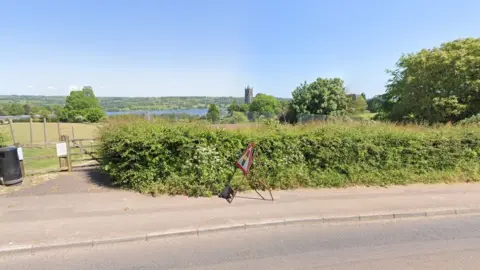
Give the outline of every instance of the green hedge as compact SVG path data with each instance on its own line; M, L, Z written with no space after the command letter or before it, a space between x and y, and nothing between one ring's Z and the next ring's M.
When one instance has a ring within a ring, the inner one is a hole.
M193 196L208 196L218 194L234 169L234 162L249 142L256 142L258 157L252 168L252 174L258 179L262 179L275 189L285 189L301 187L341 187L355 185L378 185L462 181L479 181L480 129L453 127L434 128L416 127L401 127L384 124L344 124L340 123L298 127L285 127L273 124L241 130L225 130L199 125L157 123L138 121L106 125L102 131L102 145L101 149L102 167L118 185L143 192L177 194ZM239 172L232 183L241 190L249 187Z

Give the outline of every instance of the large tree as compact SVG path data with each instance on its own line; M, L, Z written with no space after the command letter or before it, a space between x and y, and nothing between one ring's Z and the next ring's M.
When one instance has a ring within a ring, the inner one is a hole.
M297 116L308 115L343 115L346 111L348 103L348 98L347 98L343 80L339 78L318 78L317 80L309 84L305 82L296 88L292 93L293 99L291 102L291 107Z
M438 47L430 49L424 49L419 52L401 56L394 70L387 71L391 76L387 86L387 92L381 97L385 100L382 105L382 111L390 120L399 121L405 120L418 121L427 121L431 123L454 121L480 113L480 38L467 38L445 43Z
M281 108L279 100L277 99L273 96L260 93L258 94L257 94L253 100L249 105L249 112L252 114L259 116L271 117L275 116L280 113Z
M84 86L82 90L71 91L69 96L67 96L65 105L64 109L57 114L58 118L63 121L67 121L72 122L87 120L91 122L97 122L101 120L106 114L100 106L98 100L95 96L92 87L88 86Z

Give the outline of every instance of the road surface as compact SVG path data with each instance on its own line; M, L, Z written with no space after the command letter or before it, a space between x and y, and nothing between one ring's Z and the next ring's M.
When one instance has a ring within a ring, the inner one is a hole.
M139 243L127 243L82 249L47 251L32 254L0 256L0 269L128 269L370 269L477 269L480 264L480 217L474 216L459 217L418 219L336 225L295 225L276 228L268 228L175 238Z

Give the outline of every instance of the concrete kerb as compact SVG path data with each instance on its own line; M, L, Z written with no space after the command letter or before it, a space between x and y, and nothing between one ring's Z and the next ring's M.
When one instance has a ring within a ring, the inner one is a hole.
M58 249L88 247L90 248L95 246L112 244L151 241L174 237L201 235L218 232L226 231L256 229L261 228L278 227L299 224L314 224L337 223L347 223L364 221L387 220L429 217L436 217L452 215L457 215L480 214L480 208L449 209L411 212L401 212L388 214L384 213L380 214L341 216L335 217L336 216L327 217L315 216L269 220L261 220L257 222L229 224L203 227L189 229L169 230L161 232L155 232L139 235L111 238L105 238L83 241L47 244L37 244L0 247L0 256L3 255L18 253L30 253Z

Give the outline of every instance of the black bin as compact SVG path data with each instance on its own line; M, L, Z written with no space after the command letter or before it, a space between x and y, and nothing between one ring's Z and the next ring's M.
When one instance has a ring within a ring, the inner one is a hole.
M11 185L20 183L23 181L21 169L17 149L16 147L7 147L3 148L0 148L0 183L4 185Z

